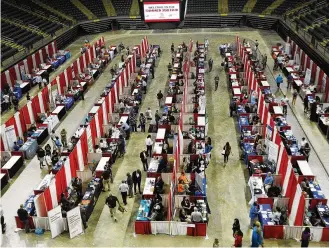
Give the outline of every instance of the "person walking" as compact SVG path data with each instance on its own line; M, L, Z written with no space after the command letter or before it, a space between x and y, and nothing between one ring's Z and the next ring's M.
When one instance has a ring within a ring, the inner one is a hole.
M129 126L131 127L131 131L133 132L137 132L137 115L133 110L129 115Z
M232 228L233 232L233 238L235 234L239 229L240 231L240 226L239 219L235 218L234 221Z
M133 197L133 180L131 174L129 172L125 175L127 175L127 184L129 188L128 194L130 199L131 198Z
M60 137L56 137L56 141L55 142L58 152L59 156L60 155L62 150L62 146L63 146L59 138Z
M143 113L140 113L139 122L141 123L139 124L141 129L141 132L145 132L146 119Z
M21 203L19 210L18 208L17 214L21 222L23 222L26 234L27 233L31 232L30 231L29 220L29 216L28 212L24 209L24 205L22 204Z
M129 186L127 185L126 181L123 180L121 184L119 186L119 191L121 192L122 198L124 205L127 205L127 195L129 190Z
M219 78L218 74L215 78L215 91L217 91L219 83Z
M109 191L110 191L110 171L108 170L104 170L102 174L102 178L103 190L104 192Z
M280 89L280 86L283 82L283 76L282 78L281 74L279 74L276 79L276 82L278 90Z
M219 247L219 241L216 237L213 244L213 247Z
M283 95L283 98L281 99L281 103L283 110L283 115L287 116L285 115L287 115L288 104L289 100L286 95Z
M14 94L12 101L13 107L14 105L14 109L17 113L18 109L18 106L19 102L15 95Z
M44 165L43 163L45 158L45 152L41 146L39 146L37 152L37 157L40 163L40 169L42 169Z
M61 134L61 141L63 146L66 147L67 145L67 132L65 128L64 127L61 131L60 136Z
M56 146L56 135L54 130L52 130L50 136L51 139L53 144L53 150L55 150Z
M142 194L140 186L141 186L142 173L141 173L140 169L138 169L132 173L132 177L134 188L134 193L136 196L137 192L136 189L137 187L135 186L138 186L139 194Z
M309 104L308 97L306 94L303 100L304 109L304 113L307 113L309 110Z
M225 167L227 162L228 162L229 155L233 152L231 152L231 147L228 141L223 148L223 152L222 152L224 156L224 167Z
M157 94L158 104L159 102L159 107L161 107L161 102L163 98L163 93L162 95L161 89Z
M159 111L157 110L156 109L155 116L156 127L158 130L159 122L161 118L159 114Z
M240 229L236 231L234 235L233 235L235 240L233 246L236 247L242 247L242 243L243 235L242 231Z
M4 217L4 213L1 203L0 206L0 211L1 225L1 229L3 235L6 231L6 225Z
M147 156L152 157L152 148L153 142L151 138L151 135L148 135L145 141L146 147L146 152Z
M309 241L312 239L310 229L309 227L306 227L302 233L301 238L301 247L308 247L309 245Z
M208 62L209 68L209 72L211 72L213 65L213 61L211 57Z
M291 89L292 85L294 80L292 75L291 74L290 72L289 75L287 77L287 89Z
M293 107L296 103L297 98L298 94L297 90L295 88L292 95L293 95L292 102Z
M31 98L29 92L27 92L26 97L27 101L30 101Z
M114 221L117 222L116 213L116 204L118 203L120 206L120 203L117 197L115 196L111 193L109 193L109 195L106 199L105 204L109 207L111 216L111 218L114 218Z
M258 208L258 204L255 202L254 202L250 209L249 215L250 221L250 228L252 229L256 221L258 221L258 215L259 211Z
M140 153L140 158L143 165L143 167L144 171L148 171L148 163L147 158L148 154L147 156L147 152L148 151L144 150Z

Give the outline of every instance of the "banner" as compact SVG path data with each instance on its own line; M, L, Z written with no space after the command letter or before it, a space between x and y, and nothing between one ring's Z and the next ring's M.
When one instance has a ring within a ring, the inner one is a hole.
M80 207L79 206L67 212L67 217L68 225L70 236L71 239L83 233L82 222L80 211Z
M306 84L307 86L310 82L311 78L311 70L308 68L307 67L304 81L305 86Z
M64 227L64 221L62 217L61 206L57 206L57 207L49 211L48 212L49 225L52 237L53 238L54 238L59 235L65 230Z

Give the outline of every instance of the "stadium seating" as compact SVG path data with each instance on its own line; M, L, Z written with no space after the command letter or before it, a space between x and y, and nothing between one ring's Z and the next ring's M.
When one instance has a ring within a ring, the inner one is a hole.
M247 2L247 0L229 0L228 2L229 12L242 12L242 11L244 7Z
M187 9L187 13L193 14L198 13L218 13L218 0L205 0L201 1L197 0L189 0L188 2Z
M271 5L275 0L258 0L255 5L252 11L252 12L257 13L261 13Z
M106 17L107 15L106 11L102 2L103 1L97 0L80 0L80 2L88 8L92 13L98 17Z
M5 44L1 43L1 60L4 60L12 56L19 51L18 50L18 49L7 46Z
M67 15L71 16L75 19L79 21L88 19L86 15L81 12L71 1L67 0L41 0L42 2L51 6L52 7L57 9L57 10L62 12L66 14Z
M120 0L112 0L113 7L114 7L118 16L129 16L130 10L132 4L132 0L124 0L126 1Z
M52 34L63 27L64 26L58 23L52 22L37 16L21 10L21 9L16 8L11 5L6 3L7 2L3 2L2 5L3 5L1 11L2 16L8 17L13 20L21 20L24 25L39 29L40 30L45 33Z
M307 2L309 2L309 0L285 0L281 5L276 8L272 14L281 15L285 13L285 12L294 8L297 6Z

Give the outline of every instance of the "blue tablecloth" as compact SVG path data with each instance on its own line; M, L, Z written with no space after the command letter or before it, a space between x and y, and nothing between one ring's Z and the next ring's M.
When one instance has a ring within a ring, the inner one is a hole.
M19 151L23 152L26 159L31 159L35 156L38 146L37 140L35 139L28 139L24 144L19 150Z
M239 105L237 108L237 112L238 114L241 113L246 113L246 111L243 105Z
M324 223L326 227L329 227L329 217L327 216L325 217L323 213L325 212L323 211L329 211L329 207L326 205L317 205L316 207L321 219L323 223L323 225Z
M59 160L52 168L52 170L59 171L63 165L64 164L64 160Z
M52 61L51 64L53 69L57 69L59 67L60 63L60 61L58 60L54 60L56 61Z
M270 223L271 224L273 223L271 218L269 217L273 215L272 210L270 204L260 204L260 211L258 215L259 216L259 220L262 226L267 225ZM266 210L266 214L265 212Z
M66 58L66 60L70 58L71 56L71 55L70 51L65 51L64 54Z
M240 130L241 130L241 126L249 125L249 118L246 116L240 116L239 118L239 122L238 120Z
M263 91L263 93L267 95L268 93L268 95L272 94L270 88L264 88Z
M325 198L322 191L320 186L317 184L316 186L313 182L309 182L309 185L313 194L313 198L318 199L325 199Z
M72 97L67 97L64 101L65 107L67 111L69 109L73 106L74 102L74 98Z
M20 86L15 86L13 92L15 96L18 100L22 98L22 88L21 90Z
M299 151L299 149L297 145L296 144L292 144L294 145L290 146L290 151L292 156L301 156L302 155Z
M60 64L62 64L66 61L66 57L62 55L56 57L57 59L58 61L59 59Z
M255 151L253 146L255 145L252 143L245 143L244 142L243 147L245 153L245 157L244 159L246 166L248 163L248 156L251 155L257 155L257 153Z
M34 203L34 201L35 195L30 195L28 199L27 199L24 204L24 208L30 215L32 211L36 211L33 209Z
M149 200L141 200L136 219L138 222L138 220L141 221L148 221L149 219L145 217L147 217L149 216L151 201Z

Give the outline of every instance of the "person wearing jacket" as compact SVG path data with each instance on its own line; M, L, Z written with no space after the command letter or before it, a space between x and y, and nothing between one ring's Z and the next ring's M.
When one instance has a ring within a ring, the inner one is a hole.
M250 221L250 228L253 228L255 222L258 221L258 215L259 211L258 208L258 204L255 202L254 202L250 209L249 215Z
M40 168L41 170L44 165L43 164L45 157L45 152L42 147L39 147L37 151L37 157L40 163Z
M146 150L143 150L140 154L140 158L143 165L144 172L145 171L149 170L148 169L148 165L147 156L148 156Z
M233 238L235 234L239 229L240 231L240 226L239 219L235 218L237 219L234 219L233 228L232 226L233 234Z
M142 194L140 187L141 185L142 174L140 170L138 169L132 173L132 177L134 188L134 192L135 196L137 194L136 187L137 186L138 186L139 194Z
M234 235L234 240L235 238L234 245L232 246L237 247L242 247L242 242L243 234L241 230L240 229L236 231Z
M127 178L127 182L129 189L128 194L130 199L131 198L133 197L133 180L131 174L129 172L126 174Z

